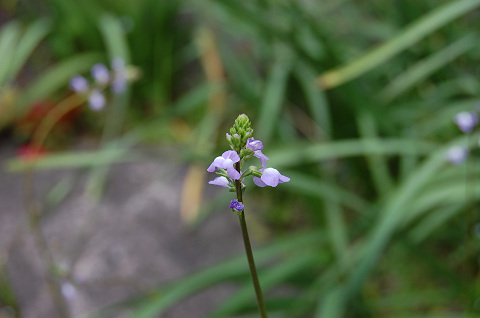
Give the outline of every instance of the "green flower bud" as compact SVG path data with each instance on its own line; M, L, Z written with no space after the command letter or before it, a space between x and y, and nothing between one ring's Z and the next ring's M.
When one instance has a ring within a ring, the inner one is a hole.
M236 119L234 124L230 130L231 139L229 142L233 147L235 151L240 152L241 149L245 147L248 139L252 136L253 130L251 127L251 123L247 115L241 113ZM238 142L234 141L238 138Z

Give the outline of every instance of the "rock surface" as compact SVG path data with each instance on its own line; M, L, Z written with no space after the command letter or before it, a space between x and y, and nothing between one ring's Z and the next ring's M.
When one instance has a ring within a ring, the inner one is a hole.
M97 201L85 191L89 174L78 170L40 171L35 174L35 189L37 202L49 202L54 186L63 191L72 185L71 192L58 204L51 204L42 220L42 229L57 267L68 275L63 281L63 291L70 299L68 303L74 317L88 312L96 308L131 298L242 252L243 248L240 231L236 218L231 213L215 213L193 230L184 225L179 214L180 193L182 188L185 168L164 158L157 161L116 165L112 166L107 176L104 195ZM0 173L0 259L4 264L15 293L23 318L58 317L50 297L45 278L45 268L40 260L36 243L28 227L22 190L22 175L10 173L5 170L5 161L15 154L14 148L3 145L0 157L2 166ZM201 292L181 302L161 317L203 317L234 290L234 286L224 284ZM128 310L114 313L111 317L122 317L128 315ZM210 196L219 189L207 188Z

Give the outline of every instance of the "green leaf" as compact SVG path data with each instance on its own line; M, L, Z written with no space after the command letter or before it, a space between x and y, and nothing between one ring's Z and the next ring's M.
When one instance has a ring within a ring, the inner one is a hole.
M105 42L110 59L116 58L120 58L124 60L126 64L130 64L130 55L127 42L126 40L125 33L119 20L112 15L106 14L101 17L100 22L100 29L102 33L104 41Z
M6 169L11 172L18 172L28 170L33 168L37 170L46 169L79 168L102 166L114 163L129 162L139 160L139 157L131 154L126 154L127 149L109 148L96 151L77 151L60 153L42 156L36 159L12 159L6 162Z
M393 57L402 51L409 48L426 36L463 15L476 9L480 4L480 0L460 0L456 1L451 1L435 9L407 27L397 36L353 61L345 65L321 74L317 79L320 86L326 89L336 87L356 78L386 62Z
M148 318L159 317L174 304L185 297L205 288L236 277L248 275L248 265L243 255L233 259L211 267L174 283L169 286L160 289L156 292L145 297L145 301L140 305L134 309L129 317L134 318ZM261 266L273 258L295 249L299 246L307 246L310 244L319 245L323 240L323 235L316 233L307 233L305 234L295 234L281 240L264 248L258 249L254 252L256 263Z
M413 139L367 139L355 140L345 140L313 144L309 143L286 146L269 152L270 164L275 167L285 167L296 166L310 162L316 162L321 160L357 156L361 156L369 154L395 155L399 154L424 155L437 148L435 144L430 142Z
M305 254L295 255L290 260L284 260L279 264L270 268L266 271L259 272L261 286L264 291L266 291L280 284L289 277L290 277L303 271L308 271L308 268L319 264L319 258L318 251L313 250L304 250ZM251 281L247 281L234 295L224 302L210 315L208 317L213 318L217 318L229 316L238 312L238 310L254 302L255 300L255 296L252 292L252 285Z
M44 37L47 35L51 28L51 22L47 19L40 19L29 26L28 28L21 37L16 48L15 54L12 60L9 70L7 81L13 80L17 75L20 70L23 66L28 58Z
M391 101L403 93L441 68L446 66L450 62L475 47L479 39L475 34L471 33L454 42L440 51L431 55L427 58L418 62L389 83L379 95L382 100L387 103Z
M7 77L13 60L16 53L17 41L18 43L20 32L20 24L16 21L11 21L3 26L1 29L0 38L0 56L1 60L0 67L0 88L2 87Z
M278 57L275 61L270 71L269 77L266 84L264 97L261 106L258 120L255 126L256 128L256 135L266 143L272 136L274 130L279 120L280 112L283 101L283 97L285 93L288 77L290 70L291 64L287 56L283 55L285 52L278 50Z

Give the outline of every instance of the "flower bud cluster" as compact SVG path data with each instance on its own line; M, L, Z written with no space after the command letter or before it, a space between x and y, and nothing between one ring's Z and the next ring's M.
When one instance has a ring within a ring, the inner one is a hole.
M262 153L263 147L263 143L259 140L255 140L251 126L251 123L247 115L241 113L237 118L229 133L226 134L226 139L230 146L231 150L227 150L220 156L216 157L206 171L215 173L220 176L209 182L211 184L229 188L230 191L235 192L238 181L243 190L245 187L243 181L245 177L252 175L254 183L260 187L270 186L275 188L279 183L289 182L291 179L280 174L277 169L265 167L269 158ZM242 172L242 167L246 160L252 157L260 159L261 167L251 166Z
M455 115L453 119L455 123L458 127L463 133L468 134L472 132L479 121L478 113L472 112L468 112L464 111L459 113ZM460 164L464 162L468 156L469 152L468 147L460 145L455 145L448 149L445 154L446 159L450 162L456 165Z
M106 98L103 92L108 86L114 94L121 94L125 92L127 83L137 79L139 76L139 72L137 68L133 66L126 66L124 61L120 58L114 58L111 63L111 70L108 69L106 65L99 63L95 64L91 69L91 76L93 80L92 84L83 76L77 74L70 79L70 87L73 92L87 96L89 106L92 110L97 111L102 110L106 104Z

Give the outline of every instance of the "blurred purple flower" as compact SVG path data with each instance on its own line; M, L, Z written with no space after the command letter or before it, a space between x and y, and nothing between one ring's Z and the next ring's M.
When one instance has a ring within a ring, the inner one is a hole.
M102 84L104 85L108 83L110 79L110 73L108 69L104 64L100 63L96 64L92 67L91 72L92 76L97 83Z
M240 158L238 154L234 151L232 150L228 150L230 151L225 151L222 155L222 156L217 157L208 168L207 171L210 172L214 172L216 167L224 169L228 170L227 171L228 176L233 179L236 180L240 179L240 174L234 167L234 163L239 162Z
M127 80L127 73L124 60L120 58L114 58L111 63L111 66L114 72L111 89L116 94L120 94L124 92L125 92L126 88Z
M74 75L70 80L70 87L72 91L79 93L86 92L89 88L89 84L85 77L84 77L80 75Z
M90 94L88 101L89 105L92 110L97 111L101 110L105 106L106 102L105 96L103 94L100 90L96 89L94 89Z
M77 290L75 287L75 286L68 282L66 282L61 285L61 292L65 299L69 301L71 301L75 298L77 294Z
M238 211L242 211L244 209L244 205L236 200L231 200L230 206L229 206L230 208L235 210Z
M209 182L209 184L216 185L228 188L229 186L229 182L227 178L223 176L220 176Z
M457 145L452 147L447 150L445 154L446 160L456 165L458 165L464 162L468 154L468 150L466 147Z
M289 182L291 178L281 175L279 171L273 168L267 168L265 169L261 169L259 170L263 173L262 174L261 178L255 177L253 179L254 182L257 186L262 187L268 186L275 187L280 183Z
M478 116L476 113L470 112L459 112L454 118L454 120L457 125L462 132L467 133L471 132L478 122Z

